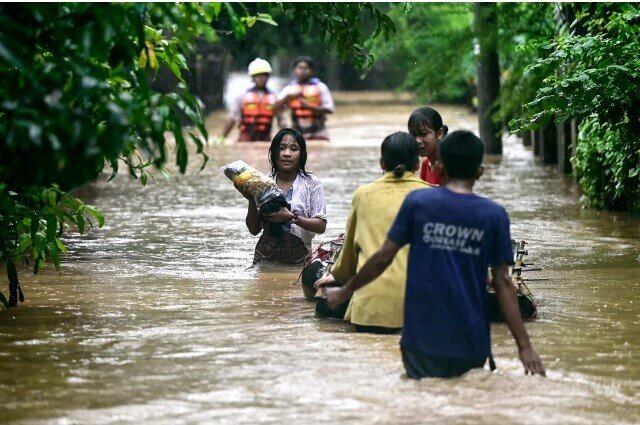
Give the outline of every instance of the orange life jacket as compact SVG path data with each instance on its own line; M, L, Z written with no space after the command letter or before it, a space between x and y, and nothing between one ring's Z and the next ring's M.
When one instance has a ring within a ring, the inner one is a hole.
M292 84L296 89L296 91L302 92L302 98L311 106L318 107L322 105L322 98L319 85L319 80L315 78L312 78L304 84ZM314 124L316 119L313 109L303 108L299 98L292 100L289 104L289 106L292 111L294 122L299 123L304 126L308 126Z
M246 92L243 100L241 109L242 113L242 118L240 126L240 130L243 132L256 133L254 132L266 133L270 133L274 114L274 106L276 102L276 95L267 89L261 99L255 87Z

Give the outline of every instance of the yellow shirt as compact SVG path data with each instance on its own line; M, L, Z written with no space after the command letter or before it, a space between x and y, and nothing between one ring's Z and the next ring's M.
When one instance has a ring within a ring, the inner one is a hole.
M372 183L359 187L354 195L346 227L344 245L335 263L331 269L331 273L337 281L343 284L360 270L366 261L381 247L406 195L412 190L432 187L411 172L407 172L400 178L396 178L392 172L387 172L383 177ZM408 253L409 247L405 246L397 254L391 264L381 276L353 294L344 319L355 324L370 326L379 326L397 328L402 327Z

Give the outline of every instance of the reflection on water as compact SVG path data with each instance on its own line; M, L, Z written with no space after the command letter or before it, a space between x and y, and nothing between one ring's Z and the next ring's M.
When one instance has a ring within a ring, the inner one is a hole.
M530 259L545 269L532 275L552 279L530 285L540 304L540 318L526 325L549 371L549 379L523 377L513 341L504 325L493 326L493 343L498 371L474 371L459 379L403 380L397 336L356 335L347 325L314 319L311 305L304 302L300 287L291 284L297 277L297 269L249 269L256 240L244 227L246 203L218 168L238 158L267 171L267 143L209 146L211 163L200 173L195 160L189 173L169 182L160 179L144 187L122 175L112 182L99 181L83 194L106 214L107 226L86 236L68 235L71 252L59 273L48 269L36 276L20 272L27 300L20 308L0 312L0 396L5 411L0 422L27 423L327 423L554 423L571 424L638 423L640 370L639 257L640 221L624 214L583 210L577 204L578 195L569 178L536 164L531 153L515 140L507 140L504 158L487 158L487 170L476 190L504 204L511 215L513 236L529 240ZM339 107L329 121L333 142L311 144L308 167L322 179L328 199L329 236L343 230L353 189L380 176L378 146L385 135L405 128L411 105L383 105L368 109L352 105ZM476 128L475 118L461 108L438 107L450 128ZM208 121L214 135L225 113L218 113Z

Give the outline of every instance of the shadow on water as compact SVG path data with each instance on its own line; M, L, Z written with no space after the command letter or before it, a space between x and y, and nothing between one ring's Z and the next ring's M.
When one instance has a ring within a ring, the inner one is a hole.
M122 175L109 184L102 178L90 187L90 198L107 216L107 226L83 236L68 234L71 255L65 257L61 272L48 269L36 276L20 271L27 302L15 310L0 312L0 397L5 411L0 423L319 423L323 422L360 423L560 423L567 424L636 423L640 409L640 318L638 314L640 221L625 214L582 210L571 180L537 164L531 152L514 139L505 140L505 156L486 158L487 170L476 190L504 204L511 216L513 237L529 241L530 259L545 269L531 276L551 279L529 285L540 303L540 319L526 325L549 370L549 379L523 377L513 341L504 325L493 325L493 344L498 371L478 370L458 379L411 381L403 378L397 336L355 335L348 325L314 319L312 305L303 301L295 269L249 269L256 240L244 227L246 203L218 168L239 158L268 171L267 143L209 146L210 164L200 173L198 160L191 164L187 174L170 181L159 179L144 187ZM344 101L328 122L332 143L310 143L309 168L323 181L328 205L328 237L342 231L354 189L380 176L378 147L384 135L405 128L412 105L386 103L371 108ZM475 117L459 107L437 106L450 128L477 130ZM212 136L226 116L221 111L208 119Z

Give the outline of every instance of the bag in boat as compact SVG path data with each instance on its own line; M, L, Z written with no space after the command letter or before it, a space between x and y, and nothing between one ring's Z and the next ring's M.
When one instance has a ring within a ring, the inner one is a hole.
M273 180L263 173L241 160L239 160L221 167L227 177L238 187L247 191L250 196L252 196L258 208L262 220L269 234L279 239L282 239L282 224L277 224L266 222L265 217L270 214L279 211L281 207L291 208L286 200L283 192L277 186Z

